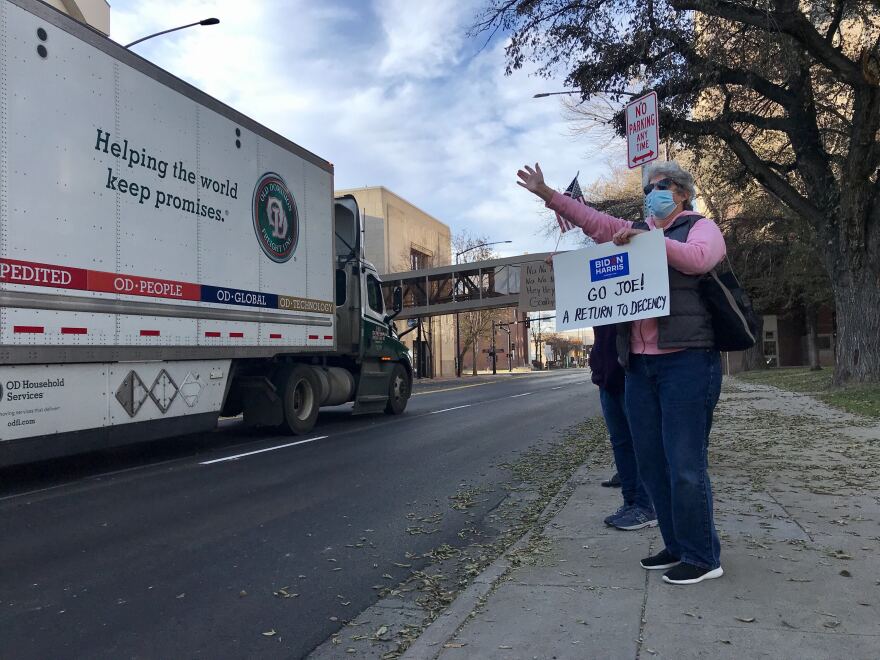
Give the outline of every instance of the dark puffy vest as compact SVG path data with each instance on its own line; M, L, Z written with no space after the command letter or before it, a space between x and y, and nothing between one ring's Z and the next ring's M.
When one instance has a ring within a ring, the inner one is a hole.
M658 347L663 349L684 348L714 348L715 340L710 313L700 294L699 285L702 275L687 275L669 266L670 312L668 316L658 318ZM688 234L695 223L704 217L696 213L680 215L664 232L665 238L686 242ZM618 359L624 367L628 367L631 342L632 322L617 323L617 339ZM634 229L651 229L646 223L638 222L633 224Z

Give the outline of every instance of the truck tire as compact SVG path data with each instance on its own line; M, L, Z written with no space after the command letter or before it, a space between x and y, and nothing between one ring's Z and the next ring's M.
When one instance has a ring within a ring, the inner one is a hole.
M281 426L282 431L297 435L310 432L315 425L320 407L320 387L316 376L309 366L296 364L291 367L283 380L282 403L283 407L284 421Z
M391 415L398 415L404 412L408 402L411 392L411 380L407 371L400 363L394 365L389 382L388 402L385 409L385 413Z

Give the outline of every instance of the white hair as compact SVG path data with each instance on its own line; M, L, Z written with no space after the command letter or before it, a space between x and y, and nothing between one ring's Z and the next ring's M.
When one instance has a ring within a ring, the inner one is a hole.
M658 176L662 176L671 180L681 188L688 196L690 202L693 202L696 195L694 177L680 166L676 161L654 161L643 168L642 178L643 180L643 186L648 184L650 180Z

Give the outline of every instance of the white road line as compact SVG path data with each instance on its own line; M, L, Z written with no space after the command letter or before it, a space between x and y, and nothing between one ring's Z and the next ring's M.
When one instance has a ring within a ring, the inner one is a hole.
M470 407L474 404L465 404L467 405L463 405L455 407L434 411L428 414L437 414L454 410L456 410L464 408Z
M327 435L281 445L244 453L222 458L203 462L199 465L208 465L221 462L236 460L240 458L253 455L304 444L327 438Z
M532 392L525 392L527 393L523 393L515 395L510 396L509 398L515 398L525 396L532 394Z

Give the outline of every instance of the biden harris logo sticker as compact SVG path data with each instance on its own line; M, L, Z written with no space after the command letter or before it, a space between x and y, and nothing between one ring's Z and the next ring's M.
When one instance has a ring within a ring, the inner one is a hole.
M263 252L272 260L278 263L286 262L291 258L297 246L299 231L298 213L295 201L281 176L275 173L265 173L258 181L255 187L252 204L252 210L254 229Z
M590 260L590 280L593 282L629 275L630 272L628 260L628 253L623 253Z

